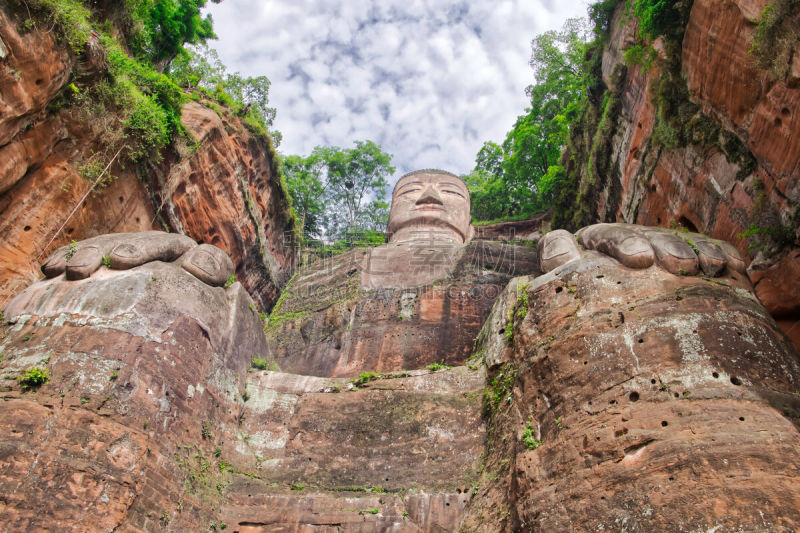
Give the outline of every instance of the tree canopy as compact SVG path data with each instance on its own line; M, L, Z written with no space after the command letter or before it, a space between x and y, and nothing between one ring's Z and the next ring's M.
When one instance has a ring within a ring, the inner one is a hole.
M272 127L276 114L275 108L268 106L271 81L266 76L244 77L238 73L230 73L220 59L216 51L204 44L184 48L173 60L168 68L169 75L180 86L188 90L199 89L207 95L227 105L240 115L250 120L252 125L257 129L267 130ZM275 146L279 146L282 136L278 131L268 130Z
M470 189L472 197L472 214L475 221L527 215L546 207L559 176L557 164L568 137L569 126L579 114L585 95L586 84L583 69L583 59L589 34L585 20L569 19L560 31L550 31L533 38L530 64L534 75L534 83L525 90L531 101L525 115L520 115L502 145L487 141L477 154L476 165L472 173L464 177Z
M285 156L282 161L283 167L283 174L295 209L298 216L300 225L305 235L312 237L319 237L323 229L323 223L325 187L322 180L323 173L321 160L313 154L307 157L295 155Z
M332 146L316 146L308 156L289 155L284 157L284 172L295 209L303 225L305 235L312 238L324 236L330 240L341 239L353 234L367 232L383 232L388 218L389 205L386 201L388 178L395 170L391 165L392 156L386 153L374 141L356 141L354 148L344 148Z
M387 178L396 170L390 165L392 156L383 152L380 146L371 141L355 141L355 148L323 147L316 147L311 155L319 158L324 162L327 178L327 190L332 209L338 212L337 221L329 221L329 229L340 234L343 229L347 232L352 232L368 223L375 224L374 217L363 218L371 212L374 213L380 209L374 202L384 202L388 185ZM340 221L346 221L346 228Z
M184 44L198 44L205 43L207 39L215 39L211 15L201 16L200 11L206 4L208 0L126 0L130 18L128 26L129 44L136 55L148 59L162 72L183 49ZM222 0L210 0L214 3L218 3Z

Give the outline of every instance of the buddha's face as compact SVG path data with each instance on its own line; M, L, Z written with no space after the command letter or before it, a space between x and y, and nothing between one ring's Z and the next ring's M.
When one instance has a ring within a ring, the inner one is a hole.
M444 240L459 243L465 243L471 239L470 208L470 198L468 189L462 180L452 174L440 171L422 171L407 175L400 179L394 189L388 227L391 242L402 242L427 239Z

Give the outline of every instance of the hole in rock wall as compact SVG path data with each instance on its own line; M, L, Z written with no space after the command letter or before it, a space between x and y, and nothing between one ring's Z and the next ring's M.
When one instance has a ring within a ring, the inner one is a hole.
M685 216L681 216L678 220L678 224L688 229L692 232L698 232L697 226L686 217Z

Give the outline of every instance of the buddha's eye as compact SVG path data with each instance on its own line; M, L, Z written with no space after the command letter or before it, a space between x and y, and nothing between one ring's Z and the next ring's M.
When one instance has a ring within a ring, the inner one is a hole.
M400 196L404 196L411 193L416 192L420 191L419 190L418 188L414 188L402 192L401 194L400 192Z
M459 196L463 198L465 196L461 193L453 190L444 189L443 192Z

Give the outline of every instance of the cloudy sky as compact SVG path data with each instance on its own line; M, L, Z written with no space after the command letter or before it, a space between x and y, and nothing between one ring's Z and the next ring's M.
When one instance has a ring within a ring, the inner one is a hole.
M531 38L545 31L559 28L567 18L586 15L586 0L497 0L493 1L421 0L226 0L218 5L208 3L219 39L211 43L229 69L249 76L266 75L272 81L270 104L277 108L276 128L283 133L281 153L306 155L317 145L351 146L355 140L373 140L394 156L395 179L405 172L422 168L440 168L461 174L471 171L477 151L485 140L501 141L527 103L523 89L533 80L528 64Z

